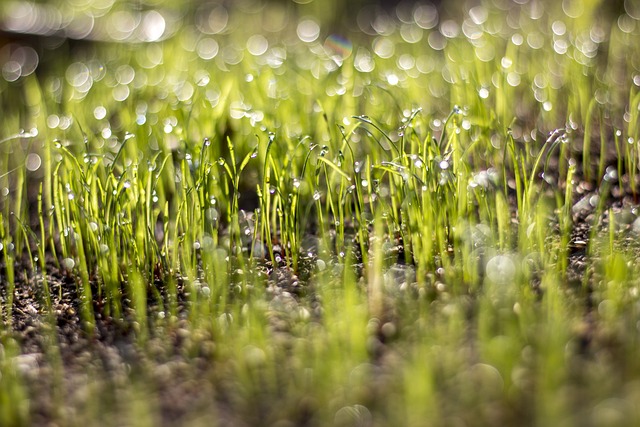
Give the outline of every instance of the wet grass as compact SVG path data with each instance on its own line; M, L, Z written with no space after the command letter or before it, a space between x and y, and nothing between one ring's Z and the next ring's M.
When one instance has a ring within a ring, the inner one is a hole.
M432 5L399 6L394 17L380 10L370 26L366 10L353 19L359 26L336 33L310 10L270 6L256 14L244 9L213 12L208 22L196 20L160 44L79 44L75 50L38 51L41 71L20 74L32 52L9 46L0 84L0 237L1 267L0 425L57 423L63 425L630 425L639 423L640 363L637 190L640 95L640 14L632 1L612 13L605 2L579 2L496 2L438 12Z

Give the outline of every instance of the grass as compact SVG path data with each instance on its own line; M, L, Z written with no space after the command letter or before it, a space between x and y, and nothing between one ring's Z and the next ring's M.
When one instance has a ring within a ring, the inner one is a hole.
M0 82L0 249L1 253L0 424L139 425L636 425L640 419L635 403L640 394L637 191L640 90L639 16L631 1L611 12L606 2L501 2L447 6L436 25L434 7L401 5L394 18L379 10L373 28L352 16L360 28L329 24L340 9L315 3L268 6L261 12L231 8L226 27L217 34L203 34L187 24L173 38L150 44L89 44L40 52L41 71ZM320 38L305 35L311 18L320 28Z

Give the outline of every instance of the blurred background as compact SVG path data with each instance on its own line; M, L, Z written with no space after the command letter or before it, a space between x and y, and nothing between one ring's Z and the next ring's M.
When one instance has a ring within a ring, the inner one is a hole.
M435 24L439 1L391 0L359 0L347 1L323 0L124 0L2 0L0 4L0 64L6 81L29 75L53 57L66 50L72 51L96 45L119 43L132 45L165 41L179 34L197 34L192 37L211 36L226 37L236 30L278 34L304 32L307 38L326 36L333 32L372 35L389 30L388 20L398 17L411 19L417 6L427 7L424 14L427 21ZM463 3L451 1L448 8L453 10ZM307 22L301 28L300 22Z
M307 42L317 37L320 41L334 32L354 41L359 37L389 35L402 26L416 23L424 30L438 29L445 20L459 21L475 7L491 6L495 10L503 11L506 20L512 10L523 8L548 10L553 8L593 10L593 4L598 4L598 12L617 16L625 12L631 16L640 15L640 0L571 0L555 1L533 0L355 0L346 1L332 0L57 0L2 0L0 4L0 65L5 80L27 76L48 60L51 51L60 52L60 48L73 50L97 43L154 43L173 38L178 34L192 34L192 38L207 36L224 37L236 30L257 32L267 34L291 34Z
M203 19L210 21L211 30L222 33L226 28L219 26L227 20L229 13L254 14L265 14L266 31L280 30L296 17L308 15L323 23L357 30L356 24L376 16L394 15L397 10L406 14L418 4L439 4L438 0L420 2L413 0L356 0L352 1L318 0L211 0L205 1L189 0L185 1L165 0L44 0L38 1L12 0L0 2L0 27L6 38L13 34L107 41L155 41L160 38L170 37L179 28L193 24L201 27ZM449 1L450 5L461 2ZM134 27L140 30L136 33Z

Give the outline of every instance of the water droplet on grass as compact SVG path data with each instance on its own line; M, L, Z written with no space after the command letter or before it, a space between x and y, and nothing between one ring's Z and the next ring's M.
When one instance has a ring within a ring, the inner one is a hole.
M206 216L208 220L214 222L218 220L219 218L219 212L214 208L210 208L206 210Z
M486 274L488 279L494 283L507 284L512 281L516 273L516 266L510 257L503 255L498 255L489 260L486 266Z
M344 37L335 34L331 34L326 40L324 44L324 47L327 52L331 54L332 58L341 64L342 60L346 59L351 55L353 48L352 43Z
M37 171L40 167L42 163L42 161L39 155L35 153L29 153L25 161L26 166L27 170L32 171Z
M107 113L107 111L105 107L103 106L99 106L95 108L93 113L96 120L101 120L105 118Z
M335 415L334 420L335 424L340 425L345 425L364 426L371 425L373 417L368 409L362 405L357 404L352 406L346 406L338 410Z
M71 258L64 258L62 262L63 267L68 270L72 270L75 266L75 261Z
M603 178L604 180L609 182L613 182L617 181L618 177L617 171L615 167L609 166L606 170L605 176Z
M314 41L319 37L320 33L320 27L318 23L314 20L310 19L305 19L300 22L297 27L297 34L300 40L307 43L310 43Z
M316 190L313 195L313 199L317 201L321 198L321 194L320 192Z

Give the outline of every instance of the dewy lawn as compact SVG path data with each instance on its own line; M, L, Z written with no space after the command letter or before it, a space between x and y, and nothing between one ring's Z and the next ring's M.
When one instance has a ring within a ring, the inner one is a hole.
M0 425L117 426L485 426L630 426L640 424L640 221L639 217L640 7L637 2L508 0L370 5L317 0L212 2L109 1L5 2L0 12Z

